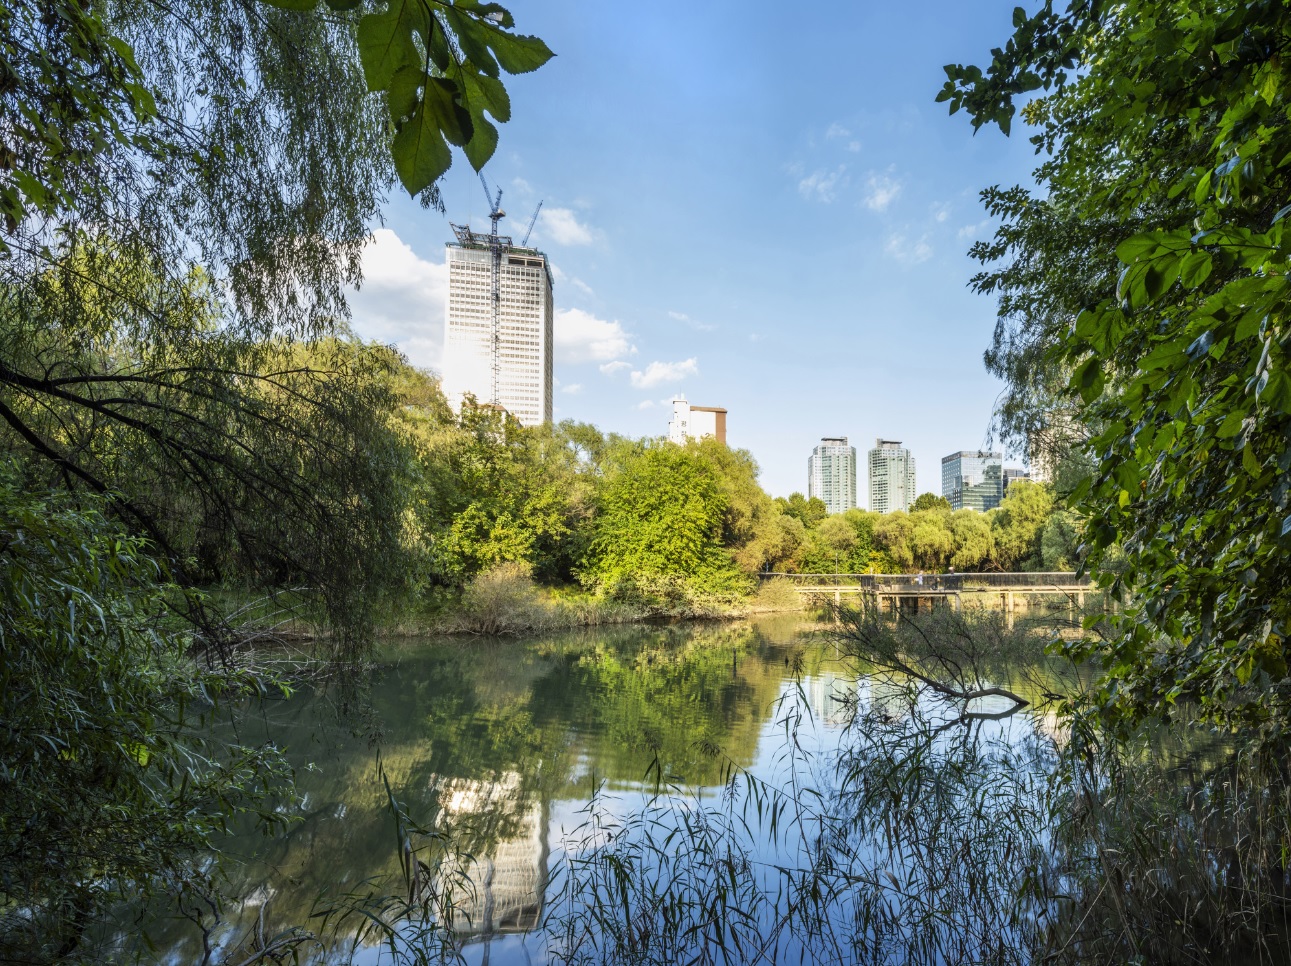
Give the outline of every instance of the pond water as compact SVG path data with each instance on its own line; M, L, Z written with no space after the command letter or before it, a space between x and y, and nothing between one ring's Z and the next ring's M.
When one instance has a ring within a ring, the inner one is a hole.
M460 962L498 964L641 959L664 962L694 954L712 961L944 961L1017 936L955 938L963 922L950 915L911 926L930 904L960 901L971 916L991 918L996 878L961 874L965 861L1019 862L1017 851L1042 847L1044 819L1037 789L1053 739L1053 723L1034 713L992 722L990 699L975 706L985 720L953 725L943 705L911 700L902 680L871 675L841 655L821 628L791 616L738 624L604 628L520 641L465 639L390 642L362 692L363 713L340 712L327 691L256 704L236 724L241 742L274 741L294 767L299 800L283 806L292 819L282 835L237 835L228 844L231 903L210 935L214 962L237 962L252 933L271 942L293 928L311 930L324 940L295 947L305 961L377 963L442 955ZM157 961L192 964L204 958L201 936L177 919L147 928ZM950 812L968 800L988 811L990 822L948 827Z

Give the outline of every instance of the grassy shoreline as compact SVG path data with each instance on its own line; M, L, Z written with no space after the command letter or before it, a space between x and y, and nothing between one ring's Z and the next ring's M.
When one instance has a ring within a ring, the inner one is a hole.
M687 621L736 621L763 614L804 611L800 597L786 581L771 581L760 586L755 595L718 597L694 594L679 584L672 593L652 599L620 600L599 597L577 588L551 588L535 585L525 573L504 566L476 577L461 592L386 603L372 621L374 638L445 636L486 637L513 636L588 627ZM290 591L252 600L227 589L210 593L212 601L239 627L248 643L258 640L301 643L330 637L323 616L305 612L298 594Z

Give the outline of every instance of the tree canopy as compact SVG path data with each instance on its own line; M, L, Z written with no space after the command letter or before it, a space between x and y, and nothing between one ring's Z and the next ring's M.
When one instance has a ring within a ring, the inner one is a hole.
M1032 140L1044 158L1037 172L1039 191L990 189L987 206L1005 221L994 240L975 252L994 266L974 283L1001 296L1001 323L992 357L1010 379L1017 427L1044 426L1054 397L1064 406L1095 463L1072 497L1088 520L1085 540L1094 567L1123 549L1124 566L1103 579L1134 594L1111 646L1088 645L1111 673L1105 704L1132 719L1192 697L1216 718L1261 723L1267 735L1282 734L1289 716L1286 645L1291 607L1291 389L1286 220L1291 171L1287 49L1291 39L1291 10L1276 0L1236 4L1171 0L1076 0L1063 12L1047 1L1036 13L1014 12L1015 33L985 69L952 65L940 99L968 112L975 128L996 123L1007 134L1017 113L1035 130Z
M44 467L45 481L110 497L109 510L150 538L184 582L220 580L232 570L267 583L296 582L320 594L348 651L365 622L370 602L402 580L400 500L410 482L390 413L395 355L346 342L344 287L359 280L359 254L386 193L398 181L432 207L453 142L478 169L497 146L496 127L511 111L500 75L532 71L552 56L540 39L519 35L507 10L471 0L408 0L378 5L355 0L246 0L230 4L64 4L22 1L0 15L0 59L5 63L0 123L7 133L0 165L0 439Z

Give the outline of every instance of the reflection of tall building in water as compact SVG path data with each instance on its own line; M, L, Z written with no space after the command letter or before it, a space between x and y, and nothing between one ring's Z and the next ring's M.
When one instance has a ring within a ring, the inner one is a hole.
M882 674L877 674L868 678L868 695L871 710L892 721L901 720L910 714L912 693L906 685Z
M548 848L546 806L542 800L526 801L520 795L520 776L512 771L493 781L466 779L442 779L438 782L443 820L463 842L477 836L489 843L497 830L505 834L466 862L449 882L442 876L434 883L441 895L450 889L453 901L452 930L485 940L491 935L532 931L540 922L547 883ZM489 827L500 822L498 830Z
M828 673L819 673L807 679L805 690L811 712L828 727L842 727L851 719L852 705L857 695L857 681L853 678L848 678Z
M942 496L949 501L953 510L972 509L984 512L998 506L1004 496L1004 482L1001 453L995 452L972 451L961 451L942 458Z
M453 225L458 241L445 247L449 279L443 371L443 389L450 405L458 412L465 394L472 394L479 403L497 403L526 427L552 421L553 353L553 285L547 256L535 249L514 245L510 236L496 236L499 249L497 307L498 332L494 333L493 235Z

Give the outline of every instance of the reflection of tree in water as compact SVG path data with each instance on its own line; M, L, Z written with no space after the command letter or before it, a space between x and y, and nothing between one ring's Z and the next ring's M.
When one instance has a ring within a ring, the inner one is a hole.
M861 684L856 687L832 687L826 706L844 705L817 723L826 674L816 673L786 692L775 716L786 732L773 779L734 769L719 803L689 800L670 791L624 819L612 803L591 813L582 831L592 849L571 842L570 874L557 907L563 909L558 951L572 963L781 961L911 963L1027 963L1025 924L1036 910L1020 883L1037 862L1050 826L1045 794L1054 746L1033 728L1028 712L1008 717L969 696L997 687L989 678L1008 641L994 627L978 628L956 647L920 654L914 639L889 639L850 649ZM835 753L817 754L807 735L815 728L845 723ZM917 676L934 666L958 671L931 684Z
M720 785L726 757L743 766L752 762L762 727L788 669L783 654L753 627L706 628L670 627L620 636L600 635L590 647L566 650L562 669L534 683L532 708L536 723L559 717L568 721L600 777L617 784L635 784L657 769L665 778L693 785Z
M402 889L401 854L392 847L392 817L381 773L390 780L392 794L417 826L446 843L431 862L435 888L455 891L452 925L463 936L527 928L539 918L546 879L548 802L587 794L578 769L591 768L617 782L639 782L656 757L665 773L717 784L721 761L711 755L717 747L749 762L768 709L787 670L784 654L748 628L620 628L566 634L526 644L482 642L404 646L366 682L370 722L336 715L325 693L303 694L251 708L238 725L243 741L271 740L285 749L297 775L300 798L288 833L270 840L233 836L229 854L249 860L231 871L228 894L246 897L213 935L232 945L257 928L267 934L310 923L312 912L360 897L396 894ZM153 932L160 946L175 961L200 961L200 944L170 923ZM379 736L379 755L370 738L374 727ZM430 840L413 835L414 847Z

